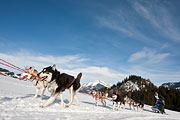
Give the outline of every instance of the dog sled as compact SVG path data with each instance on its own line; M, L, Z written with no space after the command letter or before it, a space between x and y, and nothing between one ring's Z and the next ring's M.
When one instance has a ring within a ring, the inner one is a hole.
M152 110L156 113L158 113L165 114L164 105L162 104L156 104L156 105L152 107Z

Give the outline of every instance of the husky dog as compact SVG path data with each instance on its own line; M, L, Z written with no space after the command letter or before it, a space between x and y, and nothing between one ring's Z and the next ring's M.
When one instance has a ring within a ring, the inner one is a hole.
M95 104L97 107L98 105L98 103L101 102L103 106L106 106L106 99L108 95L108 93L106 93L98 91L93 90L91 94L92 94L93 98L95 98L96 103Z
M135 106L137 109L138 112L140 108L140 111L143 111L143 108L144 108L144 102L142 100L138 102L128 97L126 95L125 100L127 104L129 104L130 110L132 110L132 107L133 107L133 110L135 111ZM131 107L131 106L133 106Z
M22 73L21 74L20 78L18 79L23 80L31 80L36 78L37 77L34 77L38 75L38 71L36 70L34 66L30 67L27 69ZM34 76L33 77L33 75L34 75Z
M35 99L38 95L40 89L42 89L41 98L45 97L44 96L44 93L47 86L48 82L44 80L39 81L37 77L34 76L38 76L38 72L34 67L33 65L32 67L29 67L31 68L24 70L26 71L22 73L19 79L22 80L28 80L32 81L33 85L36 86L36 92L34 97Z
M71 100L70 101L66 106L67 107L69 107L72 103L74 99L75 98L78 105L79 105L79 101L76 95L77 92L80 87L80 80L82 76L82 73L79 73L75 79L73 76L64 73L60 73L60 72L56 70L56 66L54 64L51 68L51 66L45 68L39 73L39 77L46 77L46 79L45 79L48 83L48 89L51 93L51 97L42 105L39 107L45 107L52 103L56 98L59 94L60 95L61 103L61 107L64 107L64 101L62 96L62 92L66 91L64 90L66 89L70 89L71 96Z
M125 98L126 103L129 104L129 107L131 111L133 106L133 108L134 112L135 110L134 100L130 98L127 96ZM132 107L131 108L131 106L132 106Z
M121 104L123 104L123 112L125 109L125 101L123 96L118 94L113 94L112 97L113 101L112 99L113 103L113 108L112 108L114 112L116 106L117 104L117 110L121 110Z

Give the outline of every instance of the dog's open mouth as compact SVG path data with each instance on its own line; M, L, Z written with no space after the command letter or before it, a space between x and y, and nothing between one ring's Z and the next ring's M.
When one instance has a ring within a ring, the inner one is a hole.
M19 80L23 80L29 76L26 75L22 77L19 77Z
M45 76L43 77L42 77L38 80L41 81L45 80L48 76Z

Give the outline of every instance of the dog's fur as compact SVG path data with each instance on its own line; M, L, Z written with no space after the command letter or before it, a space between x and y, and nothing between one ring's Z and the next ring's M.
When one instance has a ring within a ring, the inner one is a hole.
M98 106L99 102L101 102L103 106L106 106L106 99L108 95L108 93L106 93L99 91L93 90L91 93L93 97L94 97L96 102L95 105L96 106Z
M22 73L20 77L21 78L23 79L32 81L33 85L36 86L36 92L34 97L36 98L38 95L40 89L42 89L41 95L40 95L42 99L44 97L44 93L47 86L48 82L44 80L42 81L38 81L37 77L34 76L38 76L38 71L33 67L35 66L31 67L30 68L25 70L26 71Z
M64 107L64 101L62 96L62 92L66 91L64 90L66 89L70 89L71 96L71 100L70 101L66 106L67 107L69 107L72 103L74 99L75 98L78 105L79 105L79 101L76 95L76 93L80 87L80 80L82 76L82 73L79 73L75 79L73 76L64 73L60 73L60 72L56 70L56 66L54 64L51 68L51 66L45 68L39 73L39 77L46 77L46 79L44 80L48 81L48 89L51 93L51 97L42 105L39 107L45 107L52 103L56 98L59 94L60 96L61 102L61 106Z
M113 103L113 108L112 108L114 112L115 109L117 104L117 110L121 110L121 106L123 103L123 112L125 109L125 100L123 96L115 93L112 95L112 97L113 101L112 99Z
M136 101L130 98L128 96L125 97L125 100L127 104L129 104L130 110L132 110L132 107L133 107L133 110L135 111L135 106L137 109L138 112L140 108L140 111L143 111L143 108L144 108L144 101L143 100ZM133 106L131 107L131 106Z

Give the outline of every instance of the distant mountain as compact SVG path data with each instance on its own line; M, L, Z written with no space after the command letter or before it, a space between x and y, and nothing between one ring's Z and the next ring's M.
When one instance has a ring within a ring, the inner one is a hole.
M10 71L3 68L0 68L0 72L10 72Z
M91 89L89 90L96 89L100 89L106 87L107 88L111 88L112 84L99 80L96 80L96 81L85 84L80 88L83 89Z
M13 73L15 72L10 72L9 70L2 68L0 68L0 75L13 77L14 78L18 78L19 76L15 74Z
M161 85L161 86L171 89L171 88L180 90L180 82L168 82L170 83L165 83Z

